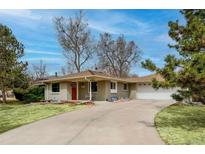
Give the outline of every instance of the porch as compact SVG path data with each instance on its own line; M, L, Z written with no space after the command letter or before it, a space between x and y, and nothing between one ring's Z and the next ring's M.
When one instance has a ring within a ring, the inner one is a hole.
M72 82L71 85L71 100L83 100L102 101L114 101L120 99L128 99L129 97L129 89L130 85L126 84L128 83L114 81L104 80L100 80L100 81L78 82Z
M128 89L128 85L126 82L122 82L114 80L110 80L103 78L97 77L87 78L89 77L84 77L84 78L68 80L60 81L54 81L47 83L46 82L45 93L45 99L48 100L53 100L57 102L75 101L79 100L100 101L114 101L111 99L117 100L119 97L119 99L124 98L128 98L128 93L129 93Z
M72 101L81 100L81 101L86 100L96 100L97 94L98 94L100 89L99 90L98 85L99 83L95 81L81 82L77 81L79 82L71 82L70 85L71 91L70 89L71 93L71 99ZM69 89L68 90L69 92Z

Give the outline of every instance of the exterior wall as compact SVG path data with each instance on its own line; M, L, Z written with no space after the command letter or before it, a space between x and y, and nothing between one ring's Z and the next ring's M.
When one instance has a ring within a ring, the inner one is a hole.
M112 93L110 89L110 83L112 82L108 81L107 84L108 82L107 91L107 100L111 101L112 99L112 97L116 97L118 99L125 99L129 98L129 84L128 86L128 90L124 90L123 87L124 83L118 82L117 83L117 92L116 93Z
M71 100L72 98L72 92L71 87L71 83L67 83L67 100Z
M68 100L68 83L60 83L60 92L52 92L52 84L50 83L48 84L46 84L45 89L45 99L48 100L53 100L58 102L60 101L64 101Z
M97 84L97 92L92 92L92 96L94 97L94 100L103 101L105 101L107 96L107 81L98 81ZM87 82L79 82L79 99L84 100L89 99L89 83Z
M106 101L110 100L109 99L110 93L110 81L105 81L105 95L104 96Z
M110 81L100 81L97 83L98 89L98 91L92 93L92 96L94 96L94 100L100 101L104 101L106 100L111 101L111 97L115 97L118 99L126 98L133 99L146 99L165 100L169 100L173 99L169 96L177 91L176 87L175 89L164 89L160 88L159 90L156 90L152 88L151 84L146 84L142 83L140 84L132 83L128 84L128 90L124 90L123 87L123 83L119 82L117 84L117 93L111 93L110 86ZM52 92L52 85L51 83L45 85L45 99L48 100L53 100L58 102L61 101L71 100L71 94L72 96L71 87L71 83L60 83L60 92ZM85 81L83 86L81 81L78 86L79 88L78 99L83 100L89 99L89 95L88 88L89 84Z
M95 100L101 101L105 101L106 100L107 92L106 93L107 85L107 81L99 81L97 84L98 88L98 92L95 94Z
M124 88L124 83L119 83L118 81L117 86L117 93L118 99L127 99L129 96L129 85L128 88L127 90L122 89Z
M146 99L161 100L171 100L172 98L171 99L171 94L175 93L177 90L176 88L172 89L166 89L160 88L157 90L156 90L153 88L152 88L151 84L138 84L137 87L136 93L137 99Z
M61 101L71 100L72 98L71 83L60 83L60 92L52 92L52 84L50 83L45 85L45 93L44 93L46 101L47 100L53 100L58 102ZM110 90L110 82L106 81L100 81L96 84L98 84L98 90L97 92L93 92L92 95L94 96L94 100L103 101L104 101L108 98ZM84 86L81 81L80 83L79 81L78 85L79 89L78 90L78 99L83 100L89 99L88 84L89 86L88 82L84 82Z
M12 90L8 90L10 91L6 91L6 99L9 100L16 100L15 96ZM0 101L3 100L2 96L3 98L2 94L2 91L0 89Z
M135 83L130 83L129 86L129 99L136 99L136 98L137 84Z
M79 89L79 92L78 90L79 94L79 98L80 100L84 100L88 99L89 94L88 91L88 82L79 82L79 87L78 85Z

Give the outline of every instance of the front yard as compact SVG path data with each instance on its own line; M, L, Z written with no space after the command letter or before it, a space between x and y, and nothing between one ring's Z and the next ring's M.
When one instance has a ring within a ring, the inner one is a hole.
M71 111L85 107L85 105L79 105L59 104L48 104L44 105L36 104L30 104L10 103L8 104L0 104L0 133L2 133L9 130L20 126L26 124L42 119L52 116L62 113Z
M156 115L155 120L155 124L160 135L163 140L168 144L205 144L205 106L190 105L180 104L174 104L164 109Z

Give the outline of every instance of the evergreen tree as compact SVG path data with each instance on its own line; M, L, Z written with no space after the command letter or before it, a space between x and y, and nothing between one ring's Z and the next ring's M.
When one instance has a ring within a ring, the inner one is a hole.
M23 62L19 60L24 54L24 48L23 44L19 42L13 34L11 30L7 26L0 24L0 89L2 93L3 101L4 102L6 102L6 91L14 88L16 82L22 74L24 74L25 71L27 66L27 63L23 63Z
M142 61L142 66L147 69L151 71L155 72L159 74L164 78L164 82L160 82L153 79L153 87L157 89L160 87L164 88L168 88L179 87L180 89L174 94L172 96L175 100L180 101L184 101L190 103L194 101L205 103L205 43L205 10L183 10L180 11L185 18L186 22L184 25L180 24L178 20L174 22L172 21L168 22L169 28L169 35L175 42L175 44L169 44L169 47L176 49L180 56L177 57L173 55L167 55L165 59L165 63L164 67L160 68L158 67L149 59L143 62Z

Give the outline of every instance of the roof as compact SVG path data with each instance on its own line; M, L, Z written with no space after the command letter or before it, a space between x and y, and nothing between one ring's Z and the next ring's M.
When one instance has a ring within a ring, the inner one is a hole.
M164 81L163 77L158 74L151 74L153 75L149 75L141 77L131 77L126 79L131 82L141 83L145 83L152 82L153 79L155 79L159 81Z
M85 76L89 76L96 75L108 77L113 77L115 76L111 76L103 72L90 70L86 70L88 71L84 71L79 73L73 73L65 76L70 77L76 77L79 76L77 77Z
M123 82L127 82L126 79L122 78L120 78L106 74L106 73L98 71L86 70L88 71L83 71L78 73L74 73L63 76L57 76L57 77L55 76L47 78L49 79L38 81L38 83L42 83L42 82L44 83L54 81L63 81L80 80L88 80L89 78L93 78L97 80L114 80Z
M49 77L48 79L39 81L41 83L51 82L58 81L64 81L81 80L88 80L86 79L92 78L100 80L114 80L124 82L136 83L147 82L151 82L154 78L160 81L163 81L163 78L159 75L157 75L155 74L142 77L137 77L121 78L106 74L106 73L98 71L86 70L88 71L83 71L79 73L74 73L63 76L53 77Z

